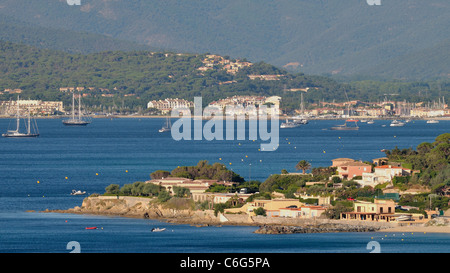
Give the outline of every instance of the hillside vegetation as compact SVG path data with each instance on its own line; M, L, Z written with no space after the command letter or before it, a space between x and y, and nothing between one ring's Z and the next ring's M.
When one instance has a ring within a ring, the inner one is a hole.
M71 103L71 94L59 92L61 87L95 87L89 96L84 99L84 104L94 110L120 109L131 110L145 109L148 101L153 99L180 98L191 100L196 96L201 96L205 105L212 101L236 95L282 96L282 109L289 110L298 109L300 104L300 92L291 92L286 90L301 88L310 88L304 96L306 103L316 103L320 101L343 101L357 99L364 101L378 101L385 98L385 93L398 93L397 100L420 101L430 101L450 94L450 83L441 81L435 82L404 82L396 81L390 82L364 81L341 83L327 77L292 73L263 62L258 62L249 67L242 68L235 74L227 73L221 65L205 71L199 71L206 54L183 54L168 52L130 51L110 51L86 54L75 54L0 41L0 91L19 88L23 90L22 97L33 99L54 100L62 100L66 105ZM279 75L278 80L249 79L249 75L260 75ZM0 100L14 99L16 95L6 93L0 96ZM223 58L233 59L227 56Z
M35 26L104 35L112 38L136 42L157 48L180 52L208 52L248 59L254 62L263 61L295 71L311 74L383 76L389 79L426 80L442 77L447 78L450 73L448 58L450 3L446 0L434 0L382 1L382 6L370 6L363 0L331 1L308 1L271 0L257 1L243 0L213 1L197 0L185 1L167 0L163 1L97 0L81 0L81 6L69 6L65 1L43 0L38 1L20 0L0 0L0 15L29 22ZM55 34L49 33L43 35L43 41ZM27 31L22 42L27 42Z

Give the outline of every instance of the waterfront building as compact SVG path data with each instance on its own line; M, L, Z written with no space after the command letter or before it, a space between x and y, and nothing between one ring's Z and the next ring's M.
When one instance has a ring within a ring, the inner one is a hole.
M302 206L298 208L283 208L279 209L279 217L296 218L301 218L308 219L320 217L326 210L326 208L321 206Z
M19 108L28 111L30 111L30 115L50 115L56 112L64 112L63 103L62 101L53 101L31 100L12 100L10 101L1 101L0 106L2 109L3 114L8 115L15 115L17 110L17 104L19 104Z
M372 221L384 221L388 222L393 221L399 216L395 215L395 209L396 205L394 201L390 200L383 200L375 199L374 203L370 202L366 202L360 201L354 202L353 211L351 212L344 212L339 215L342 220L349 220Z
M194 103L193 102L182 99L175 98L175 99L168 98L164 100L157 100L159 101L154 100L149 102L148 101L147 108L155 108L159 110L164 113L167 113L173 109L178 108L188 108L194 107Z
M163 187L172 195L174 194L173 189L175 187L181 187L189 189L191 194L202 193L206 191L211 186L214 184L218 184L227 186L231 186L237 183L233 182L211 180L207 180L203 179L195 180L187 178L179 177L167 177L160 179L155 179L144 182L147 183L152 183L159 186Z
M387 183L392 181L395 176L408 176L412 175L414 171L410 169L399 167L401 166L384 165L378 166L374 168L374 173L366 172L362 174L362 179L356 181L363 186L370 186L374 187L379 184Z
M254 210L258 208L262 208L266 210L266 214L274 211L278 211L282 208L291 207L291 206L300 207L305 204L296 199L279 199L265 200L255 200L247 203L243 206L239 208L226 209L225 212L234 213L245 213L249 215L254 215Z
M352 159L348 158L338 158L331 161L333 162L332 167L336 167L337 169L338 174L341 179L352 179L357 176L362 176L364 172L365 173L371 173L372 171L372 166L369 164L364 163L360 161L356 161Z
M211 202L214 204L221 203L225 203L234 198L234 202L242 204L243 203L253 194L232 193L223 193L201 192L196 192L192 194L192 199L196 202L204 202L206 201Z

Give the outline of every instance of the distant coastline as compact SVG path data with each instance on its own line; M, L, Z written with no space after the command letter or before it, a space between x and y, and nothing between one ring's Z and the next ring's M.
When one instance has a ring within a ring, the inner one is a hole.
M119 118L126 119L124 118L143 119L153 119L157 118L164 119L170 117L175 119L176 117L158 115L101 115L92 115L88 117L99 119L110 119ZM339 117L333 118L329 117L323 118L318 117L312 118L306 118L309 120L338 120L355 119L362 120L366 119L381 120L402 120L406 118L392 117L376 117L366 116L368 117L360 116L355 117L351 117L347 118ZM450 120L450 117L435 117L415 118L411 117L410 120L439 120L441 121ZM39 119L61 119L69 117L61 115L62 116L35 116L32 118ZM293 116L288 116L280 115L279 118L281 120L289 119L293 119ZM0 119L9 119L14 118L13 116L0 115ZM212 118L206 118L202 116L201 117L195 116L191 116L191 118L196 119L200 118L204 120L208 120Z

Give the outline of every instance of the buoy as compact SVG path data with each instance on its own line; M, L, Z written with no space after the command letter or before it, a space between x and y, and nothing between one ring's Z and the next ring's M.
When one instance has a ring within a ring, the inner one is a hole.
M65 177L66 181L68 178L69 177Z
M248 158L248 155L244 156L247 158Z
M40 182L41 181L37 181L38 185Z
M219 160L222 160L222 158L219 158Z
M98 173L96 173L96 176L98 176Z
M128 173L128 170L125 171Z

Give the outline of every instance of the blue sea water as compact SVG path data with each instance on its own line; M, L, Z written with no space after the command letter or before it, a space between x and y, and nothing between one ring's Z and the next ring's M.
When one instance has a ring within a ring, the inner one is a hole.
M312 121L307 125L291 129L280 129L279 148L275 151L269 152L259 151L261 141L242 140L224 141L174 141L169 133L159 133L158 129L165 123L164 119L96 119L86 127L65 127L58 118L38 120L40 137L35 139L0 139L0 253L39 253L70 252L66 245L72 241L79 242L82 252L109 253L207 253L241 253L264 252L274 253L369 252L366 245L372 240L380 243L382 252L450 252L450 234L390 234L370 233L308 234L282 235L278 236L254 234L255 227L226 226L197 228L186 225L173 225L152 220L111 217L46 213L38 212L47 209L66 209L81 205L84 196L70 196L72 189L85 191L89 194L104 192L105 187L111 184L123 184L148 180L150 173L156 170L170 170L182 165L196 165L199 160L207 160L211 163L220 162L248 180L265 180L270 174L279 173L283 168L294 173L296 163L304 158L314 167L329 166L333 158L344 157L366 160L384 156L380 149L405 148L414 147L423 142L431 142L440 134L449 132L450 121L442 121L438 124L428 124L424 121L413 121L402 127L388 127L389 121L376 121L373 125L361 124L359 131L332 131L327 128L343 122L327 120ZM0 118L0 130L7 131L9 120ZM167 232L151 233L151 227L167 227ZM98 230L84 230L88 226L98 226Z

